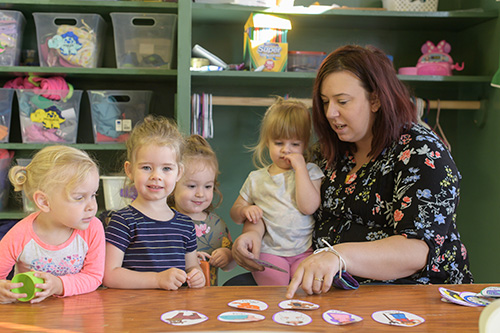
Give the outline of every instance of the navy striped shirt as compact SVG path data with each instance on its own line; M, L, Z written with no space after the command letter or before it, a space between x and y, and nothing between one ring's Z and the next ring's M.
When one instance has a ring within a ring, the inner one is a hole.
M122 267L136 271L147 272L160 272L174 267L185 270L185 254L196 250L197 246L196 231L191 218L174 210L174 216L171 220L165 221L154 220L146 216L132 206L127 206L113 214L106 229L106 241L124 252L124 258Z

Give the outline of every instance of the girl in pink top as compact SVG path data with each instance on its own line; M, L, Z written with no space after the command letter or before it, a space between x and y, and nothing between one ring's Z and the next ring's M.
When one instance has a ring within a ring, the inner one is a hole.
M38 210L16 224L0 241L0 303L11 303L27 295L14 293L12 289L21 287L23 283L13 283L5 279L14 265L15 274L35 270L35 276L42 278L45 282L34 286L43 290L37 293L30 303L37 303L52 295L59 296L69 296L94 291L101 283L103 278L105 250L104 232L102 224L95 216L97 210L96 195L99 184L99 176L97 164L83 151L65 146L48 146L39 151L27 167L13 166L9 173L9 178L16 191L21 191L36 204Z

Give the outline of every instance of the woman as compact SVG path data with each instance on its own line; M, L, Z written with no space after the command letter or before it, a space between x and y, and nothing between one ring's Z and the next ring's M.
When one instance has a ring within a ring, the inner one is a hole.
M396 283L471 283L472 279L466 250L460 239L455 223L457 206L459 201L459 173L450 153L434 133L417 123L416 112L407 89L398 78L390 60L378 48L349 45L337 49L326 58L319 69L313 92L313 123L318 136L318 143L315 147L315 161L322 169L325 175L321 189L322 203L314 215L316 221L313 236L313 247L326 249L310 256L301 263L288 287L287 297L292 298L299 285L308 294L327 292L339 270L346 270L360 282L385 281ZM264 269L249 259L259 256L260 243L255 232L246 230L233 245L233 255L238 263L249 270Z

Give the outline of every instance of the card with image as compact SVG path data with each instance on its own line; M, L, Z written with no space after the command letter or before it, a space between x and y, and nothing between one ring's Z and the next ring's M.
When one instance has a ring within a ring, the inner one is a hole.
M253 259L256 263L263 266L267 268L273 269L284 273L288 273L289 272L269 262L263 260L257 259Z

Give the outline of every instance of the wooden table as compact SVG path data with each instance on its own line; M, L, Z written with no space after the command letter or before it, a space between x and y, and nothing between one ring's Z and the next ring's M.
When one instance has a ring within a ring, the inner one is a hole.
M320 309L306 312L314 320L309 325L295 327L277 324L272 319L273 314L282 310L277 304L285 299L285 287L208 287L201 289L190 289L184 288L177 291L100 289L88 294L64 298L51 297L38 304L22 303L0 305L0 332L49 332L53 333L80 332L150 332L173 331L270 331L309 332L351 331L366 332L370 331L453 332L478 332L478 322L482 307L468 307L441 302L437 285L425 286L419 285L378 285L374 286L362 286L357 290L344 290L334 289L323 295L308 296L300 289L295 298L320 304ZM218 315L227 311L239 311L228 306L229 302L238 299L254 299L266 302L269 306L267 310L256 312L266 317L264 321L247 323L228 323L217 320ZM422 317L427 321L419 326L407 328L385 325L375 322L371 317L372 312L382 310L400 310L410 312ZM210 318L202 323L190 326L172 326L160 320L161 314L174 310L194 310L206 315ZM330 308L349 312L365 318L361 322L343 326L336 326L326 323L322 318L322 313ZM447 285L452 290L478 292L489 285Z

